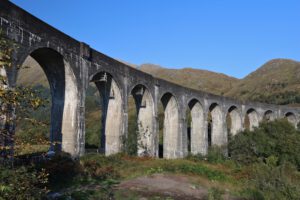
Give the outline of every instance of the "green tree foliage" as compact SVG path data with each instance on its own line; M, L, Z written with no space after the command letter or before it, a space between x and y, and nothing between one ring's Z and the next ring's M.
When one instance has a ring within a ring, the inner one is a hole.
M19 200L26 199L30 200L37 199L42 199L45 195L47 191L46 185L48 180L48 176L45 170L38 172L33 168L27 167L17 167L12 169L10 168L5 168L0 165L0 200L10 200L14 199Z
M25 113L18 110L16 110L17 117L16 128L16 141L18 144L23 142L24 143L32 144L34 145L47 143L49 140L49 130L50 118L45 116L50 116L50 93L49 89L41 85L37 85L30 88L35 92L36 96L42 100L44 104L35 109Z
M8 146L10 146L10 157L13 151L11 149L15 141L14 133L15 127L16 122L21 121L28 121L34 125L41 125L41 123L35 119L31 117L32 113L40 107L44 105L44 99L39 96L39 91L29 87L19 87L13 88L9 87L7 78L6 73L7 70L12 67L12 56L14 51L17 47L13 42L5 38L0 29L0 68L1 72L0 77L0 113L1 119L0 136L2 143L0 143L0 150L2 155L7 155ZM15 113L17 109L18 114L16 117ZM19 145L24 144L21 141Z
M300 177L299 173L295 167L295 166L287 162L278 165L278 158L274 156L270 156L263 162L258 163L253 166L252 174L253 178L251 181L255 187L257 198L254 199L258 199L283 200L298 200L300 196Z
M293 127L287 120L283 119L281 120L277 120L270 122L262 122L259 127L254 129L254 131L250 131L246 130L241 132L232 138L232 139L229 143L229 151L232 158L237 161L244 164L249 164L260 161L265 161L268 157L273 156L278 157L278 164L281 164L285 162L289 162L295 165L300 170L300 132Z
M50 160L46 160L46 161L39 164L37 166L38 171L40 171L44 170L48 174L49 184L55 187L59 187L70 182L74 178L81 173L82 173L82 168L78 160L74 160L69 153L61 152L60 153L56 153Z
M282 91L284 92L268 93L260 93L252 96L251 100L256 101L272 104L284 105L291 104L299 104L300 102L300 93L297 91Z
M12 158L16 155L13 154L13 148L16 142L14 133L15 129L15 125L18 120L27 120L36 125L41 124L33 118L30 118L30 114L43 105L43 101L38 94L38 91L31 88L22 87L12 88L9 87L6 73L7 69L12 68L12 56L14 51L17 47L13 42L6 39L0 29L0 68L1 72L0 77L0 120L1 124L0 131L0 162L1 160L0 169L0 200L21 199L41 199L45 196L47 191L46 186L48 179L48 175L44 169L37 170L32 167L18 167L2 165L2 161L6 159L7 157ZM17 109L20 115L18 116L14 115ZM22 141L18 146L22 147Z

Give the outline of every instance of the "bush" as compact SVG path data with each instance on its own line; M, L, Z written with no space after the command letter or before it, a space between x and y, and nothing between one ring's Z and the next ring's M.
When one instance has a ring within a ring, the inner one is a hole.
M208 152L206 158L207 156L207 161L211 162L212 163L224 163L226 161L227 157L225 155L225 149L228 147L220 147L216 146L212 146L208 148Z
M250 164L254 162L264 161L265 163L267 157L274 156L278 158L278 164L289 162L297 166L298 169L300 169L300 132L295 129L287 120L276 120L271 122L262 122L259 127L254 129L254 131L250 131L246 130L241 132L232 138L229 144L229 151L231 158L240 163L245 164Z
M108 179L112 179L119 178L120 176L118 172L115 168L120 162L120 158L121 159L119 155L114 155L106 157L104 155L94 154L90 154L81 158L81 164L84 170L84 173L88 176L102 181Z
M71 181L78 175L82 174L83 170L79 162L79 161L74 160L68 153L61 152L57 154L50 160L44 163L43 163L38 167L40 167L44 168L49 175L49 181L50 185L55 186L61 185Z
M11 169L0 166L0 200L23 199L33 200L34 199L40 199L45 198L47 191L46 185L48 181L47 176L48 176L45 170L38 171L31 167L25 168L27 167L19 167Z
M300 176L297 170L292 164L288 163L284 163L278 166L277 165L278 160L275 156L271 156L266 159L266 163L263 162L255 164L253 170L253 179L252 181L258 194L264 198L261 199L284 200L294 200L299 199L300 195Z

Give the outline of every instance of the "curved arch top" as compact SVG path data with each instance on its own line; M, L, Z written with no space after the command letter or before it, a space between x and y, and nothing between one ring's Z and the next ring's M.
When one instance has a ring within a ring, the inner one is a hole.
M163 141L163 157L166 158L176 158L180 156L181 150L180 151L181 137L179 123L179 110L178 103L175 97L170 93L166 93L161 97L161 101L163 105L164 109L164 114Z
M271 121L275 120L276 116L275 118L275 114L272 110L268 110L264 112L263 120L264 119L266 121Z
M243 124L240 110L235 106L231 106L228 110L228 114L230 118L230 124L227 124L227 126L230 126L229 133L230 134L234 136L235 135L240 131L243 129Z
M257 111L253 108L251 108L247 110L246 115L246 116L249 120L249 129L250 131L254 130L254 128L259 126L259 117Z
M51 115L50 130L51 150L63 150L73 155L78 155L83 153L81 150L80 143L76 142L80 140L80 129L78 125L79 120L77 116L80 95L78 95L78 80L70 63L61 54L52 48L44 47L36 48L28 48L27 51L22 51L23 56L17 61L21 65L29 55L37 62L44 72L47 78L50 87L51 99ZM18 74L18 70L15 71L16 76L14 86L16 83Z
M174 94L173 94L170 92L165 92L165 93L161 95L160 100L162 102L164 109L166 108L170 100L173 100L171 101L175 103L173 104L177 106L175 107L179 107L179 104L177 99Z
M156 151L155 144L155 138L157 137L155 133L155 123L154 102L152 96L147 87L141 84L137 84L131 91L131 93L135 101L137 114L138 138L138 143L137 141L138 147L138 155L142 156L145 155L150 156L154 156Z
M222 146L226 144L227 142L227 131L226 126L224 113L222 111L221 106L217 103L213 103L209 106L209 110L211 114L212 119L211 132L211 144L213 145Z
M296 115L292 112L286 112L288 113L284 113L286 114L284 115L287 120L295 127L297 128L298 121Z
M188 106L190 110L191 116L191 129L190 133L191 151L192 154L199 154L205 155L207 152L208 145L207 130L205 127L204 109L202 105L199 100L198 100L194 98L188 102Z
M124 114L123 105L123 101L122 88L120 88L118 84L115 80L113 76L107 72L101 71L96 74L91 78L91 82L94 82L99 92L102 104L102 113L101 148L101 152L105 152L106 155L109 155L121 152L122 146L122 138L125 134L124 133L124 125L123 112Z

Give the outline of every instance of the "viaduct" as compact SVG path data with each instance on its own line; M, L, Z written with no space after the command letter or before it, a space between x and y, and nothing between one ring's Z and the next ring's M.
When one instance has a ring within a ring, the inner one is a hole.
M296 126L299 120L300 109L283 106L266 104L255 102L242 102L232 99L186 88L154 77L126 65L95 50L85 43L76 40L45 23L7 0L0 0L0 27L6 38L13 40L18 46L13 55L13 66L4 70L8 80L8 87L15 87L18 74L18 68L29 55L37 61L45 73L49 82L52 100L50 134L51 142L60 141L60 144L52 148L65 151L76 157L85 154L85 100L87 87L90 82L95 83L102 99L102 119L103 127L101 133L103 137L102 142L106 155L113 154L121 151L122 146L121 137L127 135L128 125L128 98L131 94L134 98L137 110L138 130L144 134L140 139L151 156L158 156L159 151L158 144L158 103L162 102L164 110L163 145L163 158L181 158L188 154L188 145L186 109L191 109L192 124L190 134L191 140L190 149L193 154L206 154L209 144L221 146L227 144L229 134L233 135L245 128L245 119L248 118L250 130L257 126L262 119L272 120L285 117ZM212 122L210 134L208 134L208 116L210 112ZM230 125L226 121L226 116L231 116ZM146 150L140 148L137 153L141 154Z

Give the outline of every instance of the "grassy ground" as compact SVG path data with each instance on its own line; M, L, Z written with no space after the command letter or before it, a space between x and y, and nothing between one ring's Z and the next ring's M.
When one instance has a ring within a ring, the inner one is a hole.
M163 194L154 194L131 190L130 191L120 188L116 189L116 186L121 182L138 178L136 177L150 176L159 174L176 176L180 177L184 176L193 186L204 188L209 194L210 189L215 189L221 193L225 193L237 197L243 197L245 192L250 186L247 182L249 172L247 168L242 169L229 160L218 164L212 164L204 161L189 159L182 159L170 160L150 158L142 158L123 155L116 155L107 157L97 154L88 154L80 159L80 164L85 172L85 176L78 176L66 184L66 181L62 186L57 184L51 189L56 190L71 196L76 199L139 199L142 197L147 197L147 199L177 199L170 195L166 196Z
M77 160L73 160L67 153L59 153L45 163L33 167L39 172L44 170L49 176L49 181L44 182L48 185L49 190L64 195L61 199L99 199L172 199L176 200L193 199L188 192L192 193L199 189L205 199L235 199L298 200L300 195L299 131L286 120L277 120L273 122L264 122L252 132L246 130L230 140L228 146L231 158L224 157L224 149L213 147L209 148L208 153L205 157L198 155L180 159L169 160L145 157L128 156L128 154L119 154L106 157L100 154L89 153ZM23 154L48 150L47 146L35 145L21 150ZM182 188L186 188L183 195L179 194ZM165 189L165 185L173 185L174 187ZM16 177L17 183L20 182L20 178Z
M15 155L28 155L35 154L44 153L49 151L50 145L46 144L37 145L25 144L21 144L23 145L19 145L15 146Z

